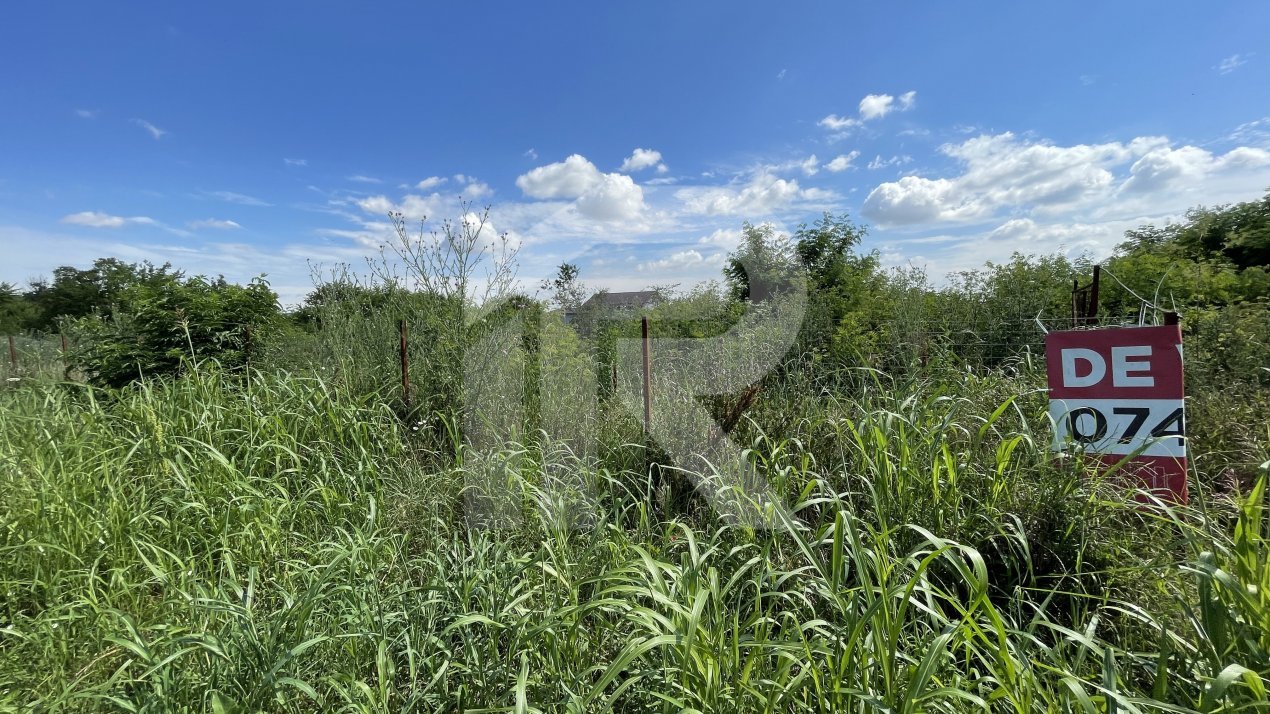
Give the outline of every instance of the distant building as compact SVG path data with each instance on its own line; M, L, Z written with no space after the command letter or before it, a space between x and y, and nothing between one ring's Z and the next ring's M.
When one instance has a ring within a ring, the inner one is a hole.
M567 325L572 323L581 315L586 315L589 323L599 319L632 317L646 310L652 309L664 301L663 295L654 290L615 292L602 291L590 297L576 310L564 312L563 318Z

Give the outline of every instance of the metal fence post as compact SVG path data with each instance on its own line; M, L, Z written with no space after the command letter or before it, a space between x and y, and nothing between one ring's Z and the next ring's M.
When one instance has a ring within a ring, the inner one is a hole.
M407 410L411 409L411 389L409 375L408 334L407 322L404 318L399 321L399 342L400 360L401 380L403 400Z

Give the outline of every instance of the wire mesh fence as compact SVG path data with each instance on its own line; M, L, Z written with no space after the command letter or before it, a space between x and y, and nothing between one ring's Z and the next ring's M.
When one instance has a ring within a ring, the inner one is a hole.
M66 360L67 343L60 335L22 334L20 335L6 335L0 345L3 350L3 358L0 362L0 377L8 384L35 377L61 377L65 375L68 364Z

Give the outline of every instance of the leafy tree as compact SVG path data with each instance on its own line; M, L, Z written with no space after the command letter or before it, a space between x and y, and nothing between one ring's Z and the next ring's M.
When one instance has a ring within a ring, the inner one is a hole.
M260 336L279 315L276 296L261 277L242 287L219 278L213 280L200 276L188 279L165 271L158 275L139 275L136 281L120 289L115 296L114 309L110 315L88 315L65 323L79 346L72 354L72 362L96 384L120 387L140 377L180 373L189 363L213 357L230 370L247 364L253 347L253 335Z
M107 316L111 314L114 302L123 290L138 283L150 281L161 282L171 275L180 275L172 272L170 264L155 266L148 262L137 264L126 263L115 258L99 258L90 268L81 270L71 266L62 266L54 269L52 281L35 281L25 297L33 305L34 313L26 325L29 329L46 330L53 328L60 317L80 317L95 313Z
M564 262L559 265L555 279L541 281L540 289L551 293L551 302L558 308L566 312L576 312L586 297L586 287L579 279L579 267L575 264Z
M826 212L821 219L810 225L802 224L795 234L795 252L808 274L809 284L809 303L800 337L801 352L824 356L833 354L840 360L849 360L860 345L851 344L864 333L877 329L880 316L873 310L876 297L881 293L882 282L876 253L858 254L857 250L868 229L851 222L849 215L834 216Z
M789 283L796 273L797 265L788 237L777 233L771 224L753 225L745 222L741 244L729 257L723 271L728 290L734 299L743 301L760 302Z
M1104 303L1115 313L1135 313L1143 299L1164 308L1222 305L1270 299L1270 196L1269 192L1262 200L1209 209L1201 207L1188 211L1186 222L1159 227L1148 225L1126 232L1126 238L1106 266L1117 279L1104 290Z
M1187 211L1187 222L1176 231L1175 240L1188 257L1198 260L1220 257L1229 261L1237 270L1270 265L1270 192L1259 201L1248 202L1208 209L1201 207Z
M23 331L35 315L34 307L18 291L17 287L7 282L0 282L0 334L13 334Z

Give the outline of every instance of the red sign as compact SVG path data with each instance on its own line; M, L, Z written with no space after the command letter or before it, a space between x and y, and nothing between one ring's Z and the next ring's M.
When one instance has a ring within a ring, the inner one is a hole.
M1184 428L1182 345L1179 325L1055 332L1046 335L1047 372L1051 399L1049 413L1054 425L1054 449L1061 451L1080 451L1097 457L1108 467L1123 461L1119 473L1172 500L1185 503L1187 499L1187 462Z

